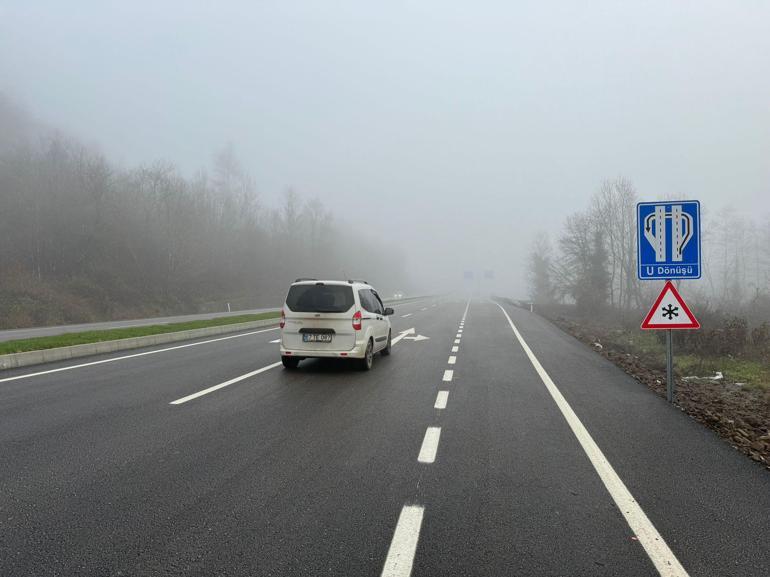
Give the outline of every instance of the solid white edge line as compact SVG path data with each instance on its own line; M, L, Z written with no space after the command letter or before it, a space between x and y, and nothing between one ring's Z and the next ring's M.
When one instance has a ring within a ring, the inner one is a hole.
M441 429L440 427L428 427L425 434L418 457L418 462L422 463L431 464L435 462L437 452L440 439Z
M49 374L112 362L166 352L230 339L243 337L275 330L280 327L272 327L274 328L265 329L202 341L160 349L127 355L64 367L0 379L0 383Z
M500 304L496 303L501 309L519 342L583 449L631 529L642 545L660 575L664 577L688 577L687 573L625 485L575 413L522 337L507 312Z
M450 365L456 364L456 360L457 360L456 356L452 355L453 356L449 356L448 360L448 364L452 364Z
M451 382L453 378L453 370L445 370L444 372L443 379L441 379L445 382Z
M434 406L435 409L445 409L447 405L449 391L442 390L438 392L437 397Z
M409 577L411 573L420 533L421 526L424 514L424 507L417 505L405 505L400 513L388 553L386 558L381 577Z
M227 381L173 401L168 404L177 405L182 404L215 391L272 369L282 365L281 361L269 365Z

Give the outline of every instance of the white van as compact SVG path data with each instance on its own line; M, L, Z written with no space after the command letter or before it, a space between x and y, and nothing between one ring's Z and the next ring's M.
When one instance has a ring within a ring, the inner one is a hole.
M304 358L344 358L355 359L362 370L369 370L372 366L374 353L381 352L384 356L391 353L391 324L389 316L393 314L393 309L385 307L376 290L365 281L351 280L345 281L306 279L298 279L291 286L281 313L281 336L280 353L284 367L294 370Z

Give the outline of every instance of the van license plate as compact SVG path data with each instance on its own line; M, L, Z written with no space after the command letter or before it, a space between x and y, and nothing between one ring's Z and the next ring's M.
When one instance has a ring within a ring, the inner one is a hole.
M332 342L332 334L316 333L303 333L303 342L313 342L328 343Z

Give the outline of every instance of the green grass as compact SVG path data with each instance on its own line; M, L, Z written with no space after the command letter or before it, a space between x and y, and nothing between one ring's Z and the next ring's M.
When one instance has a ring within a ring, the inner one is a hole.
M280 317L280 311L255 314L251 314L188 322L144 326L94 331L87 331L46 337L0 342L0 354L6 354L24 352L106 341L153 335L218 326L249 322Z
M690 354L678 353L675 346L674 355L676 374L680 376L692 376L705 377L714 376L716 372L722 372L726 382L744 383L747 388L770 390L770 366L756 360L728 357L708 357ZM648 366L660 369L665 369L665 345L654 331L641 331L617 330L610 334L611 343L624 351L636 355Z
M649 356L654 356L665 355L665 345L650 331L638 331L636 332L622 331L613 340L627 350L640 357L645 358Z
M770 389L770 367L760 362L751 360L725 357L703 357L692 355L678 355L674 354L676 372L682 376L694 376L705 377L712 376L718 371L723 373L725 379L729 382L743 383L750 388Z

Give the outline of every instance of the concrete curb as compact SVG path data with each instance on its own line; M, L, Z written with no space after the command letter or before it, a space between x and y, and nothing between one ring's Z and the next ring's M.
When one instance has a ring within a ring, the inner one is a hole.
M62 347L42 350L0 355L0 370L15 368L89 356L157 345L210 336L237 332L257 328L272 326L278 324L278 318L217 326L138 337Z

